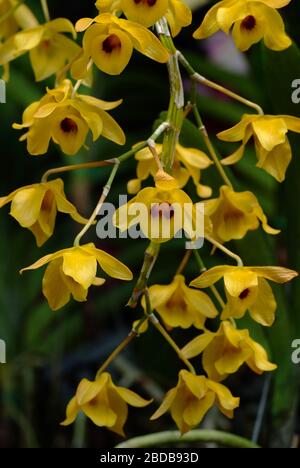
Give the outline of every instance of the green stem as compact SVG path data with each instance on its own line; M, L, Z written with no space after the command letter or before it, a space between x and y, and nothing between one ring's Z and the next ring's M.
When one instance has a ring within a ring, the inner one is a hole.
M150 276L159 254L160 248L160 244L152 242L151 241L148 247L145 252L144 259L142 267L139 278L134 289L127 305L132 308L136 307L139 299L144 292L147 285L148 280Z
M123 154L117 158L119 161L121 163L125 161L135 154L136 153L141 150L147 146L147 141L146 141L137 145L133 148L127 152Z
M71 95L71 99L75 99L78 92L84 81L84 79L78 79L73 88L72 94ZM93 65L93 59L91 58L86 68L86 73L88 73L91 69Z
M126 160L138 151L148 145L146 141L145 143L142 143L119 157L113 160L103 161L103 164L99 163L100 165L104 165L109 163L114 165L108 180L103 190L100 198L88 222L75 238L74 242L74 246L79 246L82 238L90 228L93 224L96 219L98 214L110 191L112 185L121 163ZM49 173L48 171L41 180L43 181L47 180ZM68 170L66 167L62 168L56 169L56 172L61 170L65 171ZM76 166L77 169L83 166L79 165L80 167ZM55 173L53 169L51 173Z
M192 252L192 250L188 250L185 254L182 260L177 269L176 274L177 275L183 274L182 273L187 265L190 259Z
M46 22L49 22L51 18L50 17L50 16L47 0L41 0L41 4L43 11L43 12L45 19Z
M208 270L207 269L202 259L202 258L199 253L195 248L193 251L193 252L198 265L201 273L202 273Z
M168 173L172 172L174 158L176 148L183 122L184 112L184 91L179 66L177 52L172 40L165 17L156 24L156 28L162 43L170 53L170 58L168 63L168 67L170 84L170 99L167 120L154 133L148 140L148 144L152 145L152 140L156 140L161 133L164 133L163 147L161 161L164 168ZM128 306L135 308L140 297L144 292L149 278L160 251L160 244L151 242L145 253L144 260L140 275L131 297L128 303Z
M182 353L180 348L179 347L173 339L158 321L154 321L151 317L150 320L159 332L165 339L173 349L177 355L180 360L184 363L191 373L195 375L196 373L195 369L194 368L190 362L186 359Z
M114 164L114 160L106 160L104 161L100 161L89 163L85 163L74 165L60 167L52 169L49 170L44 173L41 179L41 183L47 183L50 176L57 174L73 171L78 170L86 169L90 169L102 167Z
M112 184L114 180L120 165L120 161L116 158L115 163L108 180L102 192L102 194L98 202L96 207L91 216L89 220L82 230L79 233L76 237L74 241L74 246L79 246L82 238L90 228L93 224L98 215L100 210L108 195L111 189Z
M253 449L261 448L256 444L247 439L226 432L211 430L194 430L182 436L179 431L168 431L151 434L130 439L114 447L119 449L128 448L149 448L164 445L164 446L180 444L184 443L213 442L223 446L234 448Z
M158 167L159 172L164 170L164 168L156 150L156 141L162 133L163 134L168 128L169 130L170 126L168 122L163 122L155 131L152 136L148 139L148 146L151 152Z
M192 80L206 86L211 88L221 93L226 95L235 100L242 103L247 106L254 109L259 115L264 115L264 111L258 104L251 101L227 89L222 86L207 79L203 76L196 72L196 71L184 56L181 52L177 51L178 59L181 64L186 70Z
M74 165L60 167L52 169L46 171L42 177L41 182L45 183L50 176L61 173L69 172L74 170L89 169L101 167L110 165L114 165L116 160L117 160L121 163L125 161L131 157L137 152L141 150L147 146L147 141L142 142L127 152L116 158L93 162L89 163L85 163Z
M96 379L101 375L120 353L135 339L138 334L135 330L132 330L129 334L117 347L110 355L97 372L96 377Z
M86 432L86 425L87 419L84 413L80 412L77 417L75 423L74 427L74 431L72 443L72 448L84 448L85 444Z
M167 121L170 127L166 130L163 143L162 156L162 162L166 171L170 173L172 172L175 152L182 126L184 117L184 90L179 65L177 52L170 34L167 22L165 18L163 18L156 24L156 28L162 43L170 53L170 58L168 62L168 67L170 87L170 99L167 117Z
M222 244L217 241L211 237L207 235L206 238L214 247L220 250L228 256L236 261L238 267L243 267L244 265L242 258L238 255L233 252Z
M195 101L193 103L193 113L199 130L210 155L213 160L216 167L219 173L225 184L231 188L233 188L232 184L226 173L224 168L220 162L216 152L207 131L202 119Z
M96 375L96 380L116 358L139 334L139 331L142 326L147 319L148 321L148 316L143 316L134 327L128 335L114 350L99 369Z

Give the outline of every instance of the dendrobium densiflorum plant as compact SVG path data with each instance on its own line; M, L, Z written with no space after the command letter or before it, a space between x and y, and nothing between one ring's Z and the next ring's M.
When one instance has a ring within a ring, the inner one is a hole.
M231 167L248 157L247 147L253 138L259 167L283 183L292 154L287 131L300 133L300 119L287 115L265 115L260 106L203 77L176 47L172 39L193 22L191 10L183 0L97 0L94 18L79 18L75 25L65 18L50 18L47 1L40 0L46 21L39 23L34 12L24 5L16 5L15 0L0 0L0 60L5 78L9 80L8 65L28 53L36 82L51 79L39 86L40 98L33 102L12 123L14 129L22 131L21 141L25 142L30 156L43 156L43 164L53 142L62 154L75 157L81 148L85 160L75 164L48 170L39 181L30 181L28 186L17 188L0 198L0 207L11 205L10 214L20 225L33 233L38 246L42 246L55 232L56 217L66 215L82 225L73 243L70 239L57 251L35 260L31 266L23 268L22 272L46 267L41 288L50 308L55 312L71 301L86 302L91 287L105 285L105 274L119 281L135 281L128 305L139 310L140 314L129 335L100 367L93 381L83 378L68 405L63 425L73 424L80 411L95 424L123 435L128 413L128 405L141 408L152 403L132 391L114 383L107 369L115 357L138 335L143 336L152 325L174 349L182 367L174 378L174 387L163 397L150 420L155 420L168 412L183 435L197 426L214 405L229 419L240 404L240 398L232 394L224 381L245 365L258 374L274 371L277 366L273 359L241 320L246 316L258 326L271 327L276 319L276 295L272 290L272 283L287 283L297 276L296 272L282 266L247 266L227 242L234 241L236 248L249 232L258 230L274 239L281 231L273 222L269 222L258 196L238 184ZM168 113L152 129L146 127L144 141L138 141L116 158L99 154L97 161L89 161L90 150L99 138L105 138L118 145L126 145L126 134L112 116L115 108L123 105L120 87L113 103L104 100L105 96L93 96L93 76L100 72L107 81L127 69L134 50L168 69L171 93ZM215 2L194 34L194 39L205 39L220 30L232 36L237 48L244 52L259 41L278 54L291 46L292 42L285 30L282 12L291 0L224 0ZM131 159L135 166L126 181L129 200L117 209L112 218L113 230L124 233L132 229L148 244L139 276L135 278L129 267L109 253L111 242L86 243L82 239L95 223L118 175L118 168ZM250 108L232 128L221 131L217 136L223 143L224 153L220 158L198 109L197 82L214 89ZM111 166L110 176L91 216L83 217L66 195L61 174L74 170L102 168ZM167 243L175 243L179 266L170 277L165 277L157 284L151 279L157 259ZM195 119L198 135L203 140L201 148L182 139L183 122ZM176 344L172 335L174 329L191 330L183 347ZM206 265L201 252L203 244L213 249ZM220 181L214 185L206 177L207 171L214 172ZM191 84L184 89L182 77L185 71ZM242 142L230 157L231 143ZM186 236L184 245L177 242L181 232ZM198 229L198 213L202 213L202 229ZM97 276L99 266L104 274Z

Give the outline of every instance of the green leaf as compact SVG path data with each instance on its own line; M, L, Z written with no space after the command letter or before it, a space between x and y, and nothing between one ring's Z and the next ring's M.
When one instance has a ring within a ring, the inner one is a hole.
M299 317L300 297L300 281L296 280L291 284L290 306L281 309L281 302L279 308L279 320L280 326L275 327L275 333L270 333L270 345L278 357L279 368L277 372L273 400L273 417L274 443L286 446L290 443L293 433L293 419L298 385L296 378L297 367L291 363L291 344L293 339L300 337L300 321ZM263 74L266 85L266 89L271 107L271 112L278 114L287 114L300 117L300 106L292 102L292 84L295 79L300 78L300 51L295 44L284 52L278 53L262 48L262 55ZM295 214L299 211L300 187L299 181L300 165L300 160L298 156L298 150L300 143L299 135L289 137L291 142L294 156L287 175L286 181L282 187L282 211L286 219L287 228L285 233L289 259L288 265L300 271L300 249L299 245L300 229L300 218Z

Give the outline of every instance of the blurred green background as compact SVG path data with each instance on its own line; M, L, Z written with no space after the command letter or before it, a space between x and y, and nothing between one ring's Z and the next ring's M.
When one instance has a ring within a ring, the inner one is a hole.
M41 293L42 270L21 275L17 272L43 255L69 246L80 228L63 216L59 216L55 235L38 251L32 234L20 228L9 215L7 206L0 212L0 337L7 342L7 364L0 366L0 447L86 447L109 448L121 441L118 437L79 418L75 426L61 429L59 422L64 419L65 407L82 377L92 378L100 364L127 333L133 320L140 316L141 309L134 311L125 307L134 283L129 284L108 280L105 286L91 290L87 304L72 303L57 313L51 312ZM136 53L125 72L120 77L108 77L100 72L96 73L92 94L106 100L124 99L123 106L112 112L127 134L126 149L120 148L102 139L73 158L62 156L56 146L52 146L47 156L39 158L29 156L23 143L18 142L19 133L11 129L12 122L20 122L24 108L43 94L45 85L53 86L53 82L35 83L27 56L19 59L11 66L11 79L7 86L7 104L0 104L1 180L0 196L6 195L16 188L38 182L44 170L61 165L109 158L120 154L150 134L153 124L168 107L169 89L166 68ZM241 396L242 402L233 422L229 422L212 410L201 427L229 430L245 437L251 437L257 416L263 388L269 391L259 441L266 447L289 447L299 431L298 395L300 367L291 363L292 340L300 337L300 281L294 281L292 285L275 289L279 306L276 324L269 330L263 329L246 318L241 325L248 326L254 338L266 346L279 368L271 377L257 377L244 368L227 382L233 393ZM299 27L300 11L295 0L283 12L287 28L296 45L281 53L271 52L259 44L242 57L223 36L201 43L192 39L192 33L201 21L207 5L195 11L192 27L184 29L175 42L191 61L197 71L263 106L266 113L289 114L300 117L300 106L291 102L291 82L300 77ZM267 174L255 167L255 156L251 145L244 160L234 168L232 176L238 189L253 190L267 213L271 226L282 228L282 234L271 239L261 231L251 233L243 241L230 245L249 265L278 264L300 270L300 221L299 212L300 190L299 178L300 172L299 136L292 136L293 160L285 183L279 185ZM133 343L110 369L116 382L131 386L146 397L151 396L159 403L165 390L174 385L180 364L175 356L154 329ZM199 107L211 136L235 124L248 109L213 92L200 88L199 93ZM64 177L67 195L87 217L92 211L108 175L106 167L96 170L75 172ZM86 238L124 261L138 275L147 241L98 241L93 229ZM169 283L184 253L182 241L172 241L162 247L162 253L154 270L151 283ZM127 437L174 428L173 422L167 416L154 423L148 422L153 407L131 412L126 428ZM66 17L75 22L78 18L95 15L93 1L65 2L49 0L51 17ZM135 174L135 162L131 161L121 166L109 200L117 202L119 193L126 194L126 183ZM181 138L181 144L205 149L195 125L186 121ZM210 169L203 174L202 182L213 187L216 196L221 182L214 170ZM204 247L203 255L208 266L229 261L221 255L210 256L209 247ZM194 336L194 332L173 331L173 336L182 344ZM215 139L215 145L222 155L229 155L232 147ZM192 260L185 273L190 280L198 274L197 265ZM42 18L38 1L27 1L34 11ZM196 195L191 185L190 192L196 201Z

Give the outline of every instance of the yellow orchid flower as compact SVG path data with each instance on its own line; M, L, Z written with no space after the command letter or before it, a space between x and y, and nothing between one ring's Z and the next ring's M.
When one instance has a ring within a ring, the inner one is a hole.
M267 219L257 199L253 193L249 191L243 192L236 192L231 188L223 185L220 189L220 194L218 198L208 200L204 202L206 215L210 218L213 226L213 237L222 243L227 242L233 239L241 239L246 235L249 230L257 230L261 222L264 230L269 234L277 234L281 231L271 228L267 223Z
M11 209L10 213L12 217L16 219L21 226L28 229L34 234L38 246L43 245L52 235L54 231L57 212L65 213L70 215L72 219L82 224L86 224L87 220L79 215L75 206L67 200L64 190L64 183L60 178L52 181L35 184L20 188L5 197L0 197L0 208L11 202Z
M253 136L258 160L257 167L261 168L273 176L278 182L282 182L285 178L286 171L292 158L292 153L287 134L289 130L295 132L300 133L300 119L296 117L284 115L275 116L267 115L251 115L245 114L240 122L232 128L222 132L217 135L220 140L231 142L235 142L242 141L240 148L227 158L223 159L222 163L226 165L235 164L243 157L246 145Z
M166 14L168 7L169 0L120 0L121 9L125 15L128 20L141 24L147 28L152 26Z
M264 326L271 326L275 319L275 313L277 306L272 290L267 280L282 284L287 282L298 276L298 273L292 270L280 267L238 267L225 265L212 268L192 281L190 285L197 288L205 288L214 284L222 278L224 278L225 290L228 302L223 311L221 318L223 320L230 318L242 318L248 309L252 319Z
M167 326L172 327L179 327L186 329L194 325L197 329L204 329L205 321L208 318L214 318L219 314L209 296L200 291L194 290L186 286L184 276L180 275L176 275L170 285L154 285L149 288L150 299L152 308L157 311ZM143 308L146 309L145 299L143 296L142 303Z
M68 303L72 294L74 300L85 303L90 286L100 286L104 284L105 280L97 277L97 262L105 273L114 278L128 281L132 279L132 273L125 265L115 258L104 251L97 249L93 243L81 246L68 248L46 256L42 258L30 266L20 271L34 270L48 264L43 280L43 293L47 300L51 309L56 311Z
M35 17L30 8L23 4L20 4L19 0L0 0L0 15L1 19L0 26L0 42L7 39L11 36L15 34L19 29L24 29L31 28L38 25L37 19ZM9 13L10 13L5 19L3 18ZM15 8L13 12L12 11L13 8Z
M31 10L24 3L20 4L18 0L0 0L0 15L1 19L0 24L0 48L2 43L18 32L20 29L24 29L33 28L37 26L38 22ZM10 76L10 70L9 63L5 63L3 66L3 71L2 78L8 83ZM12 11L13 8L15 8L13 12Z
M192 22L192 13L189 7L181 0L169 0L168 8L165 16L167 20L173 37L177 36L180 32L183 27L189 26Z
M163 17L167 18L173 38L174 37L179 34L182 28L190 25L192 21L192 13L189 7L181 0L101 0L97 0L96 6L100 13L109 12L115 14L119 14L123 12L128 20L138 23L148 28L152 26Z
M156 36L140 24L123 19L120 19L109 13L104 13L93 19L85 18L78 21L76 25L77 31L86 31L83 40L83 54L74 64L72 68L72 75L77 79L84 77L91 58L99 69L108 74L113 75L118 75L123 71L129 62L134 49L154 60L163 63L168 62L169 54Z
M14 16L15 15L10 15L8 18L0 23L0 40L1 42L14 34L19 30L19 26ZM12 7L10 0L0 0L0 17L2 17L9 12Z
M214 5L206 15L201 25L194 33L194 38L199 39L204 39L221 30L228 34L232 31L233 39L238 49L242 51L246 51L254 44L263 39L266 47L276 51L280 51L288 48L292 43L291 39L286 35L284 23L276 8L280 8L288 4L290 0L224 0Z
M179 231L184 230L187 236L193 240L197 239L201 233L198 232L202 226L198 227L198 231L195 224L196 212L194 205L191 199L183 190L179 189L177 183L174 178L164 173L166 180L160 180L156 175L156 186L143 189L133 198L127 203L123 205L114 213L113 220L114 225L123 232L139 225L144 236L157 243L163 243L168 241L174 237Z
M16 33L0 46L0 65L4 65L29 52L30 60L35 76L36 81L41 81L57 73L68 63L72 62L76 56L80 53L80 47L72 40L61 33L71 33L75 39L76 35L74 27L70 21L62 18L59 18L42 25Z
M178 385L167 393L163 402L159 408L150 419L156 420L168 411L169 411L178 428L182 434L187 432L200 424L206 414L215 403L224 415L230 418L233 418L233 412L239 405L240 399L232 396L231 392L223 385L208 379L203 376L197 376L183 369L179 374Z
M94 382L87 379L83 379L78 386L75 396L71 399L67 407L66 414L66 419L60 424L66 426L72 424L81 410L95 425L101 427L106 427L110 430L122 436L125 436L123 428L128 416L128 405L139 408L144 407L152 402L144 399L134 392L126 388L117 386L113 382L109 373L103 372Z
M96 0L95 5L99 13L111 13L119 17L122 13L121 2L121 0Z
M218 331L214 333L207 331L194 339L183 348L182 352L188 360L203 353L202 358L203 367L209 378L215 381L221 381L227 378L231 374L236 373L245 362L251 370L258 374L262 374L263 372L276 370L277 366L269 361L265 349L251 338L247 329L241 330L236 329L228 320L221 323Z
M27 140L27 146L28 152L32 155L41 155L47 153L49 145L51 140L60 146L63 152L68 155L75 155L79 150L84 145L89 132L92 132L93 140L96 141L101 135L106 138L120 145L125 144L125 137L124 133L117 123L106 111L114 109L121 104L122 100L114 102L106 102L90 96L82 95L76 93L74 97L72 84L69 80L65 80L60 87L53 90L48 90L47 93L40 101L32 103L23 113L23 124L14 124L13 128L20 130L25 129L29 130L20 139L20 141Z
M205 198L210 197L212 193L212 189L210 187L200 184L201 170L208 168L213 163L206 154L200 150L193 148L187 148L177 143L172 174L178 184L178 188L183 188L188 182L190 178L192 178L198 194L200 197ZM147 147L136 153L135 158L137 161L137 179L130 180L127 185L128 193L135 194L141 189L141 185L150 175L154 178L157 172L157 164L150 149ZM158 156L160 156L162 152L162 144L156 144L155 146Z

